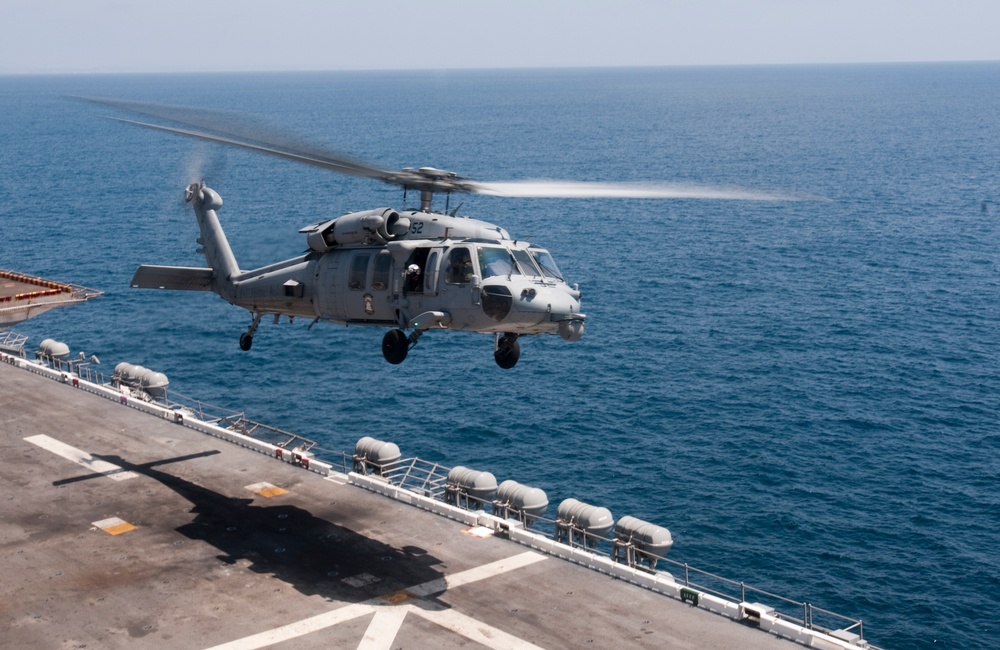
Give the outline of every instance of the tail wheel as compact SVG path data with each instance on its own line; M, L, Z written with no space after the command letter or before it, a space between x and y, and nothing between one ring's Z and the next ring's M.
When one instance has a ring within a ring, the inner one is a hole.
M385 359L390 363L396 365L401 364L406 358L409 347L409 340L405 332L399 329L393 329L386 333L383 339L382 346L382 351Z
M253 315L253 319L251 324L244 333L241 334L240 339L240 348L244 351L249 351L252 345L253 338L262 318L263 313L255 313L251 312Z
M498 366L504 369L508 369L512 368L517 364L520 354L520 348L516 334L506 334L498 339L494 356L496 362Z

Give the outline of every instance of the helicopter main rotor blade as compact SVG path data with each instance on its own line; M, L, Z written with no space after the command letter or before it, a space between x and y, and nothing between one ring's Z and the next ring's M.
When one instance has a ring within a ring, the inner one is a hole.
M140 126L243 148L319 167L348 175L376 179L391 183L396 173L375 168L344 158L338 158L328 155L297 152L283 149L278 145L272 145L247 141L228 136L120 118L110 118L118 121Z
M256 151L357 177L370 178L431 194L438 192L473 192L469 182L453 173L428 167L417 169L406 168L396 171L381 169L331 150L307 144L285 132L279 131L241 115L204 109L90 97L78 97L78 99L155 117L180 124L184 128L120 118L113 119L145 127Z
M402 184L405 180L398 177L402 173L381 169L328 149L322 149L308 144L285 131L279 131L241 114L198 108L93 97L75 97L77 99L154 117L180 124L184 128L114 117L110 119L140 126L256 151L352 176L375 179L390 183Z
M652 199L699 199L777 201L802 200L802 198L784 194L733 188L674 183L613 183L537 180L504 182L474 182L474 191L481 194L505 197L554 198L629 198Z
M435 193L472 193L505 197L552 198L714 199L719 200L774 201L817 200L817 198L737 188L691 184L651 182L619 183L536 180L493 182L480 182L460 177L454 173L429 167L416 169L406 168L397 171L385 170L324 148L320 148L238 114L205 109L91 97L76 97L82 100L147 115L181 124L184 128L120 118L112 119L149 128L247 149L356 177L369 178L420 191L422 204L429 208L431 196Z

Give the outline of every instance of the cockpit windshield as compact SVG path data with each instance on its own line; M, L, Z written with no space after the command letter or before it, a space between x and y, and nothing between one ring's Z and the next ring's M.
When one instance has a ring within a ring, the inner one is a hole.
M515 249L511 251L523 275L539 277L542 275L534 262L533 258L526 250Z
M563 278L554 261L550 253L544 249L532 248L528 250L545 277L563 281Z
M520 275L520 274L509 251L505 248L488 246L478 246L479 265L484 279L490 277L497 276Z
M479 262L483 277L522 275L532 277L541 277L546 274L540 270L532 254L525 250L517 249L509 249L491 246L478 246Z

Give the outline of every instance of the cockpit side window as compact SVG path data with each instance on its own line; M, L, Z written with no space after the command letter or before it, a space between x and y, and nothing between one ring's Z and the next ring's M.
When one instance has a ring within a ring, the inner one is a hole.
M520 274L509 251L503 248L497 247L480 246L478 250L479 263L482 273L484 279L490 277L497 276L520 275Z
M445 272L445 282L451 284L462 284L470 282L475 273L470 250L465 247L458 247L451 250L448 255Z
M547 277L562 281L563 278L556 265L550 253L543 249L539 249L531 248L529 251L543 273Z

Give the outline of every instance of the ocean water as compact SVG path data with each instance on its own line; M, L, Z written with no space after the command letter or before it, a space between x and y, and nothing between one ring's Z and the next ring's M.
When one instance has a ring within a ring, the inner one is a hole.
M572 496L668 527L676 540L672 558L778 594L864 620L866 639L888 648L1000 648L1000 204L1000 64L956 64L588 70L29 77L0 77L0 266L99 288L106 295L84 306L50 313L15 328L37 342L50 336L103 359L108 370L122 360L166 372L173 389L317 440L328 449L349 451L363 434L394 440L407 455L482 469L545 489L553 505ZM381 329L264 322L249 354L237 347L249 314L210 295L130 290L127 284L138 263L198 265L196 223L181 199L186 182L202 176L226 201L220 215L243 269L291 257L305 248L298 227L350 210L402 205L401 190L110 121L114 110L67 99L70 94L192 105L251 114L318 144L391 168L431 165L477 179L667 180L823 197L808 201L502 199L483 196L452 197L451 206L549 248L569 281L581 284L588 331L578 344L551 337L522 340L522 360L511 372L495 367L490 336L431 331L398 367L381 359Z

